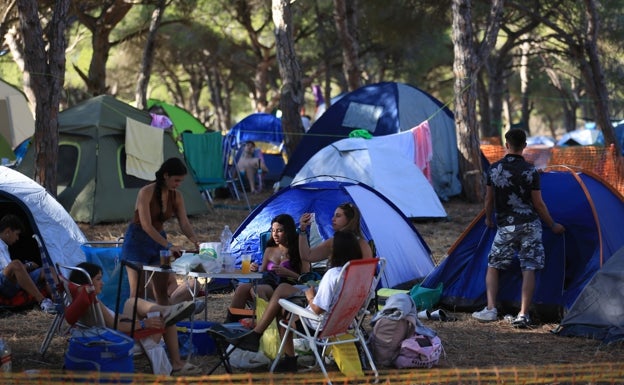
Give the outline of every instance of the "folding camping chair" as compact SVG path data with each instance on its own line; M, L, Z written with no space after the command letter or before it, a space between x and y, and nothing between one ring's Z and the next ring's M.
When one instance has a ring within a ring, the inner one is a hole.
M58 313L47 333L40 350L40 354L44 355L54 334L63 335L68 335L71 328L88 329L94 327L106 327L105 321L97 300L92 280L87 271L79 267L67 266L56 264L57 275L62 285L63 290L64 306L63 311ZM157 369L151 360L144 339L155 334L161 334L165 331L162 329L145 329L140 332L132 330L130 335L135 341L135 345L141 352L147 356L153 372ZM88 283L83 285L77 284L71 281L61 271L76 271L83 275ZM161 345L155 347L162 349Z
M228 187L236 198L240 200L236 178L234 177L228 164L223 161L222 135L218 132L201 134L183 133L182 138L185 158L192 172L194 178L202 193L211 204L213 204L213 198L210 191L220 187ZM241 188L245 201L249 210L252 210L240 176L238 182Z
M291 338L290 333L307 341L328 383L332 384L326 369L323 357L328 347L348 343L359 343L366 356L371 369L378 380L378 372L366 343L366 339L360 327L364 318L368 314L367 307L373 296L373 292L385 266L385 260L373 258L369 259L353 260L344 265L338 280L341 284L336 287L334 295L335 301L328 311L319 315L286 299L280 299L279 303L289 314L286 320L280 320L279 323L285 330L277 355L271 366L270 371L273 372L280 359L287 339ZM300 318L302 330L298 330L295 322ZM336 337L349 336L346 338L336 338Z

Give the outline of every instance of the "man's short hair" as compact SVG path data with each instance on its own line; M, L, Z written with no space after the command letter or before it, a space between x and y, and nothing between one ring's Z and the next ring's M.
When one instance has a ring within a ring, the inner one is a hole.
M520 129L511 129L505 134L505 138L509 145L514 148L519 149L523 148L526 144L526 134L524 130Z
M18 216L11 214L7 214L0 219L0 231L3 231L8 228L15 231L15 230L19 230L20 232L24 232L24 225L20 218Z

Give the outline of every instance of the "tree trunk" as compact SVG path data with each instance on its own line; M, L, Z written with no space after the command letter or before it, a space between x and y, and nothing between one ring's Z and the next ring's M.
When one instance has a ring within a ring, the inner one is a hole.
M454 59L453 68L455 79L454 89L455 97L455 117L459 155L459 169L465 197L470 202L483 202L484 182L481 161L476 113L476 94L477 74L495 42L499 27L500 17L502 10L502 0L494 0L490 12L489 24L484 34L484 40L477 51L473 42L473 33L471 15L471 0L452 0L452 7L453 20L452 27L452 38L454 46Z
M358 54L359 44L357 36L357 0L334 0L335 13L334 17L337 30L342 49L343 63L343 70L348 86L350 92L360 87L360 75Z
M528 66L530 50L530 45L527 41L521 45L521 49L522 55L520 65L521 93L522 100L521 111L521 121L528 134L530 132L530 128L529 124L530 118L531 107L530 103L529 74Z
M149 30L146 41L142 62L141 71L139 75L135 97L135 104L138 109L143 110L147 108L147 90L150 80L155 52L155 45L157 33L166 8L166 0L159 0L157 5L152 14Z
M606 146L613 145L617 155L621 153L620 145L615 136L614 130L610 120L608 101L608 94L604 79L604 75L597 50L597 46L599 23L596 7L594 0L584 0L586 11L585 17L587 21L586 32L586 37L584 49L588 59L581 62L581 71L585 80L594 105L596 125L602 130Z
M70 0L57 0L54 4L53 14L46 28L47 43L44 39L43 29L39 21L38 4L37 0L18 0L18 7L21 32L24 39L25 54L24 59L24 82L30 86L35 96L35 133L34 137L35 153L35 180L45 188L52 196L56 196L57 186L58 134L58 121L59 107L65 76L65 50L66 46L65 33Z
M488 87L484 78L485 71L483 69L477 73L477 95L479 108L478 111L481 123L481 133L482 137L499 137L499 133L492 128L490 107L489 100Z
M300 110L303 103L303 92L301 80L301 70L294 50L292 13L290 0L272 0L272 6L273 20L275 25L276 47L276 54L280 75L282 79L282 85L280 103L282 114L282 128L284 132L284 136L285 146L289 154L292 154L300 140L304 130L300 115Z
M79 2L74 2L72 9L80 21L92 33L92 49L93 51L87 75L74 65L74 68L85 82L89 93L95 96L108 93L108 88L106 84L106 66L109 56L112 44L109 40L110 34L117 24L121 22L133 6L133 3L123 0L111 0L104 3L101 10L96 13L100 16L94 17L88 11L81 8Z
M486 62L491 62L485 65L489 76L489 83L488 92L490 104L490 123L491 125L488 132L500 138L505 125L503 115L503 105L505 97L505 91L507 86L505 73L504 73L506 64L504 63L502 58L496 55L492 55ZM500 53L498 54L505 55Z
M210 95L210 99L214 109L214 113L217 129L222 132L227 132L231 126L230 127L229 111L226 106L230 105L223 98L226 88L217 69L213 66L206 68L206 81Z

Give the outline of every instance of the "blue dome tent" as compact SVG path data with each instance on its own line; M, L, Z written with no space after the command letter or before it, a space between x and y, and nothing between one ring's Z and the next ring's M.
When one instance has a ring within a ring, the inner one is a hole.
M394 287L420 280L433 270L434 264L430 250L412 223L387 198L364 184L330 181L301 184L290 186L277 192L255 209L251 213L234 232L233 251L239 258L242 253L252 253L256 261L261 261L261 256L259 234L270 229L271 218L283 213L289 214L297 221L304 212L315 212L319 235L323 240L333 236L331 221L335 208L342 203L351 202L360 209L362 216L362 230L365 237L374 241L378 256L387 259L387 264L381 281L382 287Z
M544 226L543 239L546 256L546 267L537 273L534 303L537 313L544 317L560 315L562 309L568 309L591 278L601 267L624 243L620 232L624 225L624 198L597 176L586 171L578 172L569 170L542 172L541 177L543 199L554 219L565 226L566 232L560 236L554 234ZM473 221L450 249L447 257L422 283L423 287L434 288L441 282L444 288L441 298L441 305L448 308L470 311L482 308L486 302L485 276L487 267L487 257L497 229L486 227L483 211ZM501 273L498 300L502 306L517 307L520 301L521 287L521 276L519 266L514 269Z

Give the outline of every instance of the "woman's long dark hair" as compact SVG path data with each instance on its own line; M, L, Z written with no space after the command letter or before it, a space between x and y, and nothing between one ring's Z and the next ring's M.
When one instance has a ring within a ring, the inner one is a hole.
M352 231L335 231L332 243L332 253L330 257L330 267L339 267L344 265L351 260L362 259L362 253L357 236Z
M301 273L302 262L299 251L298 235L296 225L294 220L289 214L281 214L272 219L271 224L277 223L283 226L286 234L287 244L285 245L288 249L290 263L295 272ZM270 237L267 243L267 247L274 247L277 246L272 236Z
M83 269L88 273L90 278L92 279L98 274L102 272L102 268L98 265L93 263L87 262L82 262L76 266ZM69 277L70 281L80 285L88 284L90 282L87 278L82 272L75 270L71 270Z
M158 203L160 210L159 218L161 221L165 221L163 203L161 197L162 190L165 185L165 181L164 177L166 173L169 176L185 176L188 172L187 168L184 163L180 158L173 157L166 160L160 167L155 174L156 178L155 182L154 197Z

